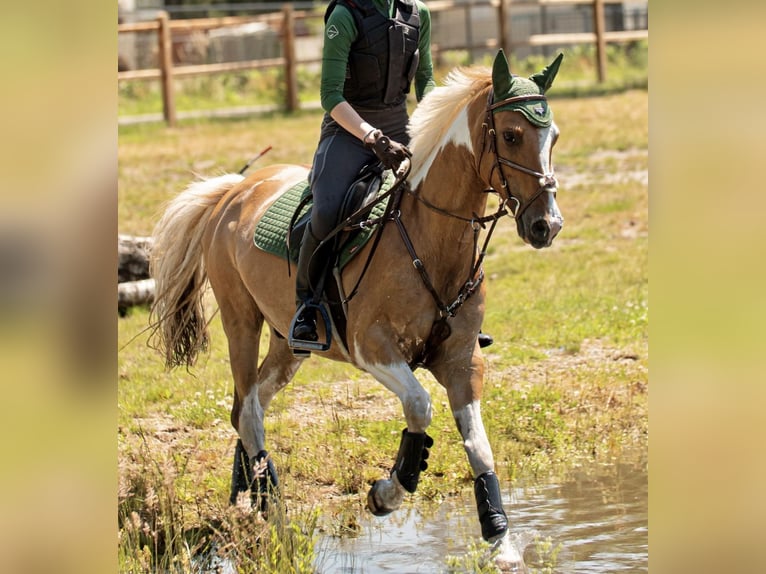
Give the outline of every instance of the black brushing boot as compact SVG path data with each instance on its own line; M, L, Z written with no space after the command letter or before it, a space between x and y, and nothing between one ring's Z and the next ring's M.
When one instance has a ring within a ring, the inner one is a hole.
M506 532L508 528L508 522L507 517L503 509L498 478L494 472L490 471L481 475L475 479L474 489L478 513L482 531L482 537L490 543Z

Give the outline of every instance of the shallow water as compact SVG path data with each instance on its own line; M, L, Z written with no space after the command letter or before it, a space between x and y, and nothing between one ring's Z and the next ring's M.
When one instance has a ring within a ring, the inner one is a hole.
M556 551L554 572L581 573L648 572L648 478L646 462L636 464L588 465L572 471L566 479L556 483L530 484L504 493L504 505L510 521L512 535L525 547L524 556L530 572L541 571L546 556L550 559L552 550ZM473 499L463 498L450 501L424 513L409 504L386 518L376 518L368 513L361 518L361 534L354 538L322 537L317 546L317 571L323 573L390 573L407 574L448 572L447 556L462 557L480 538L480 529Z

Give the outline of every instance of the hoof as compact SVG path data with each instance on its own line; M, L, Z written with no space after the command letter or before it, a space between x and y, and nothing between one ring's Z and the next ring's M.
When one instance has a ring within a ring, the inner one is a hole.
M394 480L383 479L375 481L368 494L367 501L368 508L373 515L381 517L389 514L395 510L401 505L404 495L404 489Z
M503 536L492 542L493 560L495 565L502 573L527 574L528 570L524 562L522 553L517 545L515 538L506 532Z

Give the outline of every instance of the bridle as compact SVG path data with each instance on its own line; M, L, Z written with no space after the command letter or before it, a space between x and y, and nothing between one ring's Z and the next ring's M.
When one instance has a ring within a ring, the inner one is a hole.
M489 149L494 155L494 162L489 177L490 181L496 169L500 175L501 185L508 199L515 202L516 208L512 210L514 219L518 220L530 205L541 195L546 192L556 193L558 184L553 171L546 173L539 172L500 156L497 146L497 137L494 120L494 114L497 109L512 103L531 101L547 101L546 96L542 94L524 95L511 97L494 103L494 91L490 88L487 105L485 122L482 124L483 136L481 151L478 163L480 167L484 152L487 146L485 142L489 134ZM530 199L523 203L515 196L511 192L503 169L503 165L534 177L538 178L538 190Z

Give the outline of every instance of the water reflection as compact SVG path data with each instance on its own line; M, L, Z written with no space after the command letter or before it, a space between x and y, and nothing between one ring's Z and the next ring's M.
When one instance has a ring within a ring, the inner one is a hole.
M646 460L639 463L583 466L571 472L567 479L555 484L528 484L515 488L503 498L511 523L511 531L519 539L527 541L536 533L543 543L530 543L524 553L530 572L540 571L555 552L555 572L580 573L648 572L648 478ZM481 536L473 499L462 497L429 510L407 506L382 520L367 514L361 518L362 534L355 538L322 538L317 547L317 571L324 573L396 573L400 574L441 573L448 571L447 556L463 556Z

